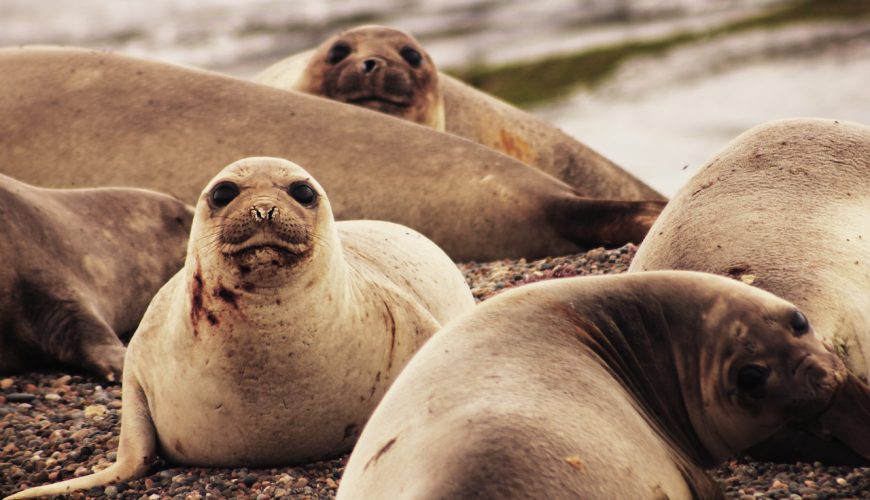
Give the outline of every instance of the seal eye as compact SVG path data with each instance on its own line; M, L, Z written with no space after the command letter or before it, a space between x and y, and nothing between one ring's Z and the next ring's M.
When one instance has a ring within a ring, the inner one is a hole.
M738 373L737 380L737 389L743 393L747 393L751 396L756 397L761 396L758 394L754 394L766 384L770 371L769 369L761 366L751 364L742 367Z
M330 64L336 64L346 58L350 54L351 50L349 46L345 43L341 42L336 42L330 49L327 56L327 62Z
M212 189L211 196L212 203L217 207L223 207L227 205L239 195L239 188L233 182L221 182Z
M311 186L305 183L299 183L301 184L296 184L290 187L289 193L292 198L304 206L312 206L317 198L317 194Z
M420 67L422 58L421 54L416 50L410 47L405 47L400 50L400 54L405 61L410 65L415 68Z
M790 320L790 324L793 330L796 337L798 337L808 332L810 326L808 320L804 314L800 310L795 310L792 314Z

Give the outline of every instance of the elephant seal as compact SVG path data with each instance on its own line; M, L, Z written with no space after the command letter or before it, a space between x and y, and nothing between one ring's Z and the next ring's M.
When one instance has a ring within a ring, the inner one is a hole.
M509 104L436 70L430 56L411 35L391 27L366 25L344 31L328 39L317 48L291 56L269 67L254 77L253 81L282 89L305 92L383 112L465 138L504 153L564 181L586 197L606 199L665 200L662 195L606 158L549 124Z
M486 301L436 334L411 360L373 414L349 459L337 495L338 499L375 498L674 498L721 498L716 483L702 471L766 437L790 420L823 420L825 409L854 411L852 394L839 401L846 389L857 389L859 401L870 401L857 379L848 376L842 362L817 339L799 309L767 292L715 275L674 271L597 277L568 278L519 287ZM856 444L869 454L865 440ZM869 427L865 409L863 425Z
M628 272L665 269L679 269L703 271L743 279L796 304L809 316L820 336L832 344L851 372L866 381L870 364L870 297L867 293L870 278L870 126L822 119L790 119L763 124L743 133L717 154L673 199L638 250ZM840 454L811 451L801 459L852 462ZM797 440L793 437L770 450L754 455L777 459L776 449L795 455L788 443ZM810 450L806 443L796 448Z
M584 198L562 182L479 145L370 111L303 94L283 91L213 73L89 50L56 48L15 48L0 52L0 171L30 183L53 187L127 185L168 191L194 204L202 187L216 174L215 167L252 155L291 158L310 169L333 198L336 219L383 219L416 229L434 241L455 260L493 260L508 257L536 257L576 252L583 248L640 241L665 203L658 201L607 201Z
M4 263L0 272L0 323L4 324L0 342L0 372L4 373L33 368L45 363L59 362L94 372L110 380L121 379L125 348L118 336L128 336L136 327L154 293L183 265L186 243L192 218L192 209L182 202L164 194L137 189L94 189L60 190L34 187L0 174L0 211L5 221L0 251Z
M439 74L429 55L412 35L399 30L383 26L362 26L344 31L330 38L314 50L299 57L291 57L272 66L253 79L260 83L300 91L385 113L442 131L444 130L444 104L438 84ZM284 81L291 78L295 81Z
M473 307L473 298L459 270L437 246L409 228L382 221L334 221L325 191L306 171L289 161L270 158L248 158L228 166L204 189L196 208L185 267L158 292L128 348L123 384L123 410L117 463L92 475L23 491L9 498L60 494L136 477L148 471L158 445L164 456L173 463L208 466L259 466L300 463L337 456L349 450L379 399L413 353L445 321Z

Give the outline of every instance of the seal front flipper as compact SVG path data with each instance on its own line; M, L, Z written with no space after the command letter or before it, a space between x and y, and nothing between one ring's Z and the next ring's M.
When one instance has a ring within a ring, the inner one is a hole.
M565 238L582 247L589 248L600 246L620 246L630 242L639 244L644 238L666 204L666 201L636 201L604 200L587 198L576 195L570 195L552 200L547 209L547 214L550 221Z
M151 466L155 458L156 444L156 433L149 412L145 395L138 381L128 369L123 382L123 406L120 441L117 454L117 461L109 467L93 474L56 483L27 489L5 498L7 500L66 494L71 492L128 480L144 475Z
M840 388L831 405L818 419L822 427L822 432L825 437L830 437L844 444L851 450L865 459L865 463L870 462L870 387L853 374L849 373L846 381Z

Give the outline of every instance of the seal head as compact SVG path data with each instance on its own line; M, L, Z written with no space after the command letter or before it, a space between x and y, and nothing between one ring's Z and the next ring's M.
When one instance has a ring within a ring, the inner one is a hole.
M311 176L304 175L288 178L286 165L279 172L275 166L275 159L265 162L249 159L235 164L217 177L203 193L199 209L199 223L210 221L214 226L211 230L193 229L205 235L206 241L192 240L190 251L202 258L222 259L241 274L258 272L274 273L275 269L290 268L312 256L315 249L316 230L319 220L319 205L328 203L322 195L323 190ZM250 175L255 168L258 175ZM209 252L213 247L217 252Z
M788 423L808 421L817 417L827 409L847 377L845 365L819 341L804 313L785 301L762 301L764 294L748 286L726 287L720 285L722 291L729 290L718 298L711 298L711 304L702 317L703 340L696 359L684 357L678 363L684 371L680 376L684 384L692 385L698 380L706 381L696 390L683 390L689 400L696 396L701 399L688 406L693 425L716 463L762 440Z
M444 117L443 104L438 84L438 72L429 55L411 35L399 30L383 26L366 25L345 31L327 40L317 48L306 69L301 86L304 91L339 101L357 105L429 126L440 130L444 130Z

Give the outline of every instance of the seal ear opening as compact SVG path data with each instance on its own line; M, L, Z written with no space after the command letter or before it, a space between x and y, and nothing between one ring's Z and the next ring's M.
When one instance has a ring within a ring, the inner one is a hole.
M565 238L582 247L589 248L600 246L620 246L630 242L640 244L663 209L667 202L663 201L637 201L593 199L575 195L561 198L548 207L548 218Z

